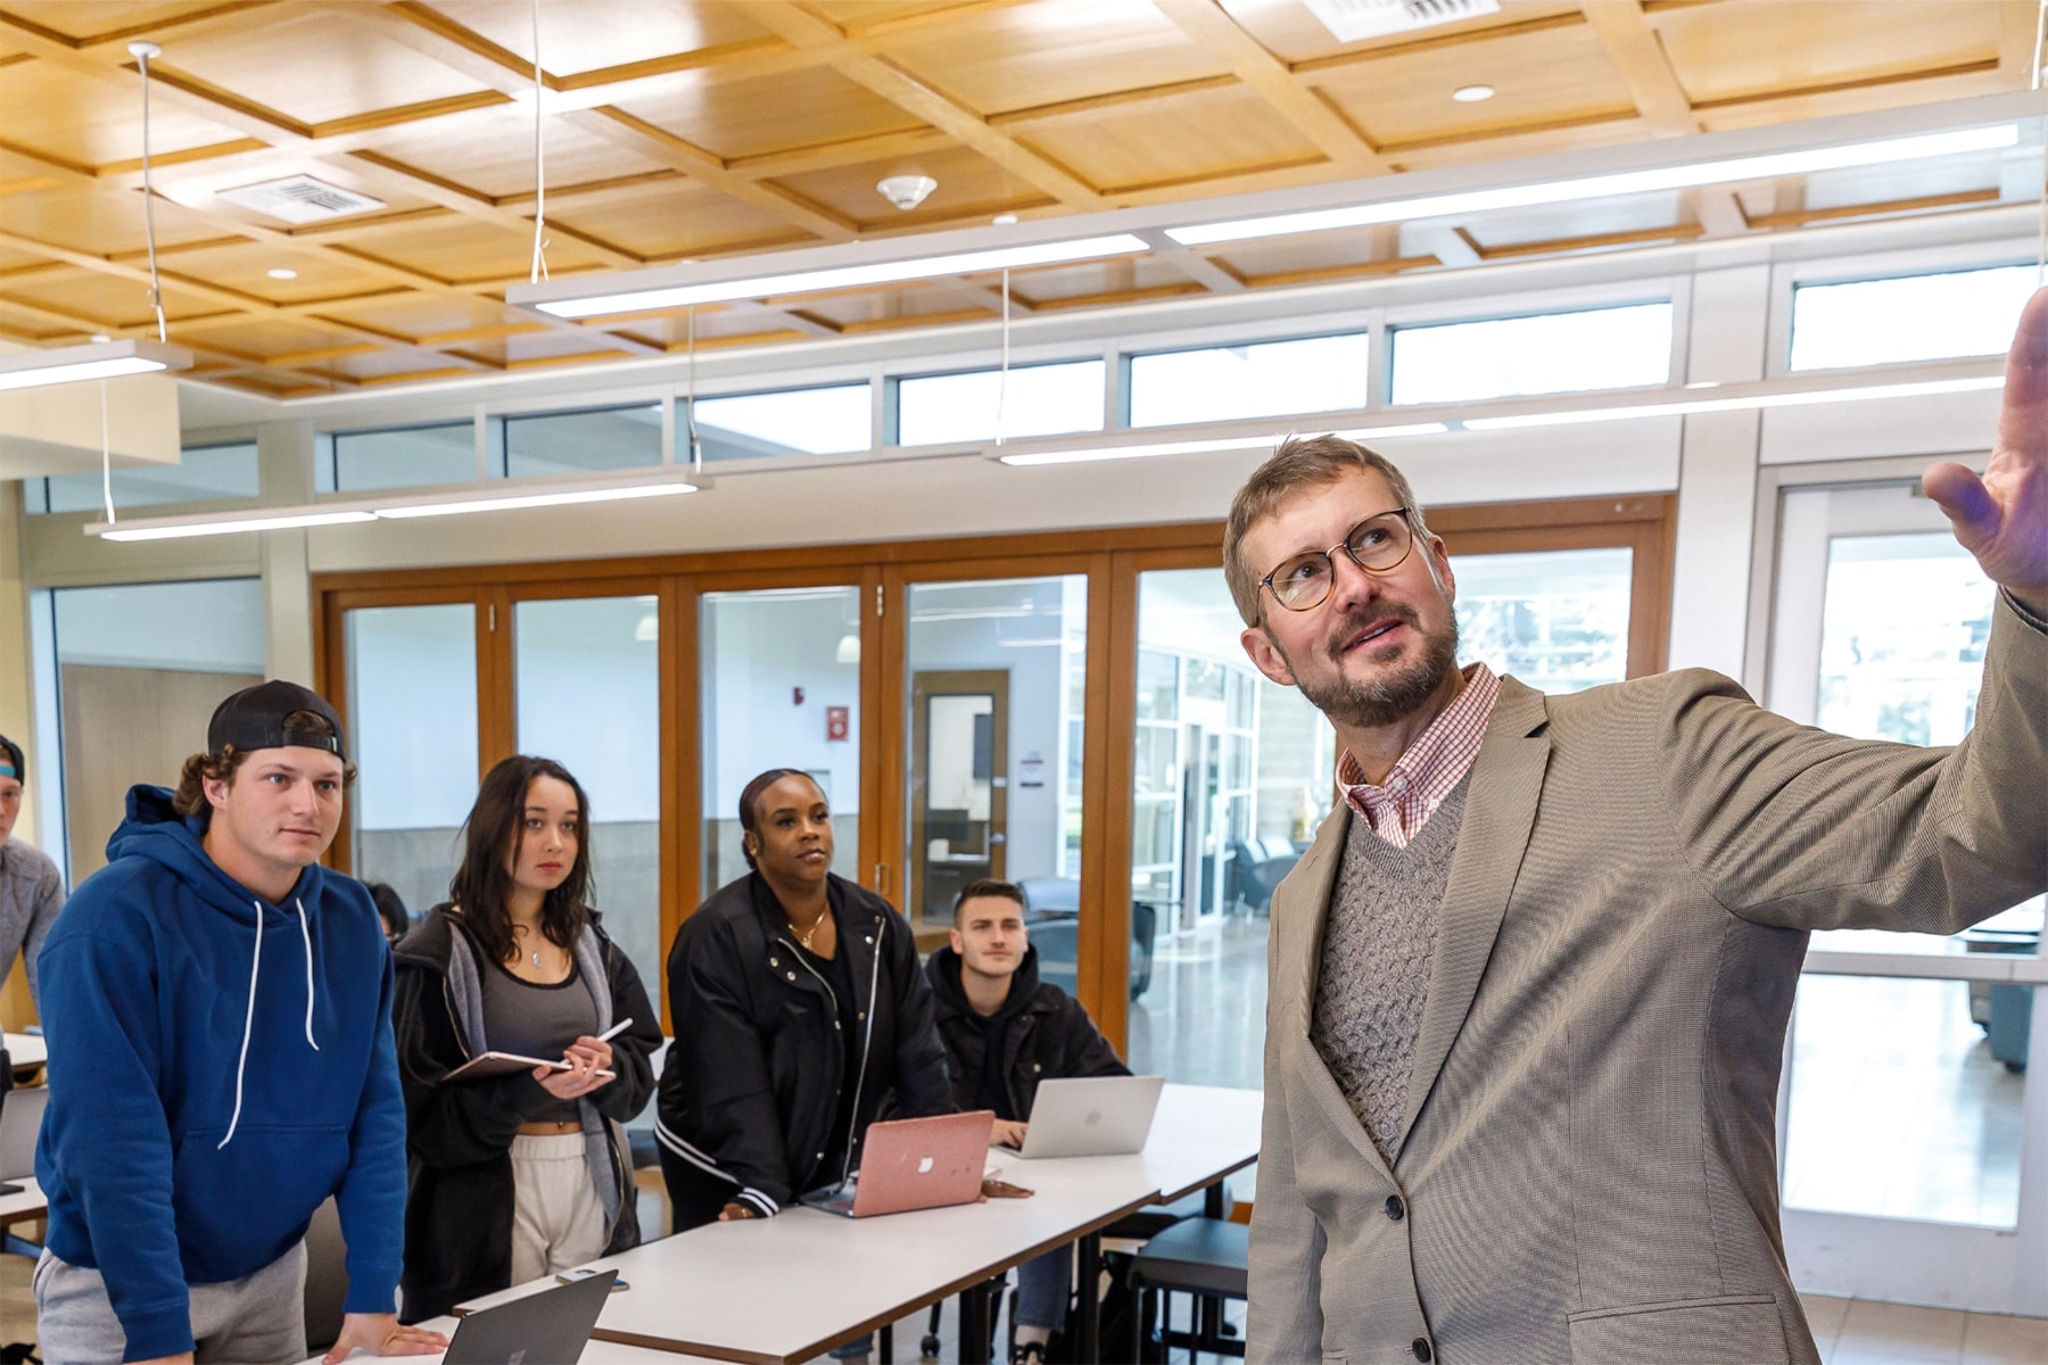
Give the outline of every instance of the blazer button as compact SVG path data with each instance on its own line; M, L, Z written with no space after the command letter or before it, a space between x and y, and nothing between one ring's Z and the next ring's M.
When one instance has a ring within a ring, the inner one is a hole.
M1399 1195L1387 1197L1383 1207L1388 1220L1399 1223L1405 1216L1405 1205Z
M1411 1352L1417 1361L1426 1363L1432 1361L1433 1353L1430 1343L1426 1338L1418 1337L1411 1344Z

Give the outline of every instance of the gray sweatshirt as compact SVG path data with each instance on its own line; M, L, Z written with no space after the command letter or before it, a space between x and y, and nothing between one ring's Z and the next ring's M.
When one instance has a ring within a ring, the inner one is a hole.
M11 970L17 951L25 953L31 996L40 1011L37 959L45 937L65 900L62 879L54 862L38 849L11 837L0 844L0 980Z

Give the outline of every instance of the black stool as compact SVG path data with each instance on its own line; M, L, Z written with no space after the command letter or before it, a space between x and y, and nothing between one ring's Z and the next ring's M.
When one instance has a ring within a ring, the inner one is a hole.
M1135 1256L1132 1271L1132 1290L1137 1300L1129 1360L1138 1361L1149 1358L1145 1340L1158 1320L1161 1296L1166 1296L1166 1312L1157 1339L1167 1352L1177 1346L1218 1355L1241 1357L1246 1353L1243 1340L1227 1337L1222 1311L1225 1299L1247 1300L1248 1227L1241 1224L1205 1217L1184 1219L1153 1238ZM1195 1331L1179 1332L1172 1329L1171 1296L1178 1291L1195 1295Z

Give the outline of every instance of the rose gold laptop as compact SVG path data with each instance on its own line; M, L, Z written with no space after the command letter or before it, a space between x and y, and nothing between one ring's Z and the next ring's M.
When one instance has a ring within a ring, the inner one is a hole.
M802 1203L822 1210L856 1218L968 1203L979 1197L993 1120L992 1111L980 1110L968 1113L875 1123L867 1130L858 1173L844 1185L804 1195Z

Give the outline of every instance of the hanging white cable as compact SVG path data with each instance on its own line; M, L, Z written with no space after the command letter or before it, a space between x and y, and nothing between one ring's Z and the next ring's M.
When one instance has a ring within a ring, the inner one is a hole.
M1001 275L1001 352L996 410L995 435L994 444L999 447L1004 443L1006 423L1007 380L1010 363L1011 298L1009 269L1005 268Z
M534 111L534 169L536 189L536 209L529 283L538 283L548 278L544 254L545 191L543 148L543 83L540 38L540 0L532 0L531 9L533 49Z
M128 50L137 60L142 86L142 165L146 239L150 279L149 302L156 321L159 343L167 342L165 315L162 307L153 220L154 193L152 176L149 61L161 55L162 48L153 42L135 41L128 44Z
M111 460L108 397L108 380L102 379L99 383L101 440L102 448L102 477L103 509L106 522L110 525L117 524L111 484Z
M2037 289L2048 283L2048 119L2044 119L2042 161L2039 174L2041 180L2038 213L2037 248ZM2043 87L2043 45L2048 42L2048 0L2040 0L2037 10L2037 20L2030 89L2038 95Z
M696 346L695 305L687 310L686 418L693 473L702 473L702 450L699 438L695 409L696 393Z

